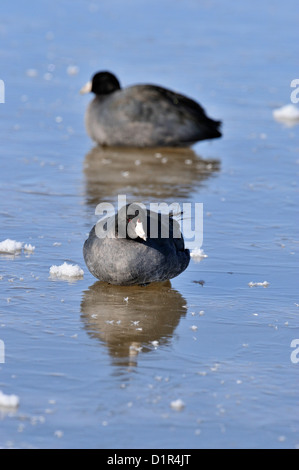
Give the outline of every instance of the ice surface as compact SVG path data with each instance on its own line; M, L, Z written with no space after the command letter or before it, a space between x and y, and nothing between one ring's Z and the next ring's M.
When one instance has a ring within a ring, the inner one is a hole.
M84 276L84 271L77 265L68 264L66 262L59 266L54 265L50 267L50 275L54 277L65 278L80 278Z
M299 298L295 272L298 265L296 171L299 167L299 121L276 122L272 112L290 102L291 82L297 75L293 66L298 59L298 21L294 12L295 2L243 2L239 8L234 1L140 2L113 2L89 0L51 2L17 2L3 2L0 24L0 54L7 62L0 77L6 81L6 104L0 104L3 115L1 130L1 241L10 238L24 244L17 254L0 254L0 339L5 340L6 362L0 365L0 391L20 396L20 407L0 409L0 447L9 448L151 447L170 448L299 448L298 397L298 364L291 363L291 339L298 337ZM107 285L92 277L85 268L81 248L95 218L95 205L108 200L116 210L118 194L127 195L127 201L173 203L191 208L190 217L185 209L181 228L187 242L197 224L195 203L203 203L204 243L189 244L193 256L188 270L169 282L127 287ZM100 69L115 72L123 87L141 83L154 83L180 92L199 102L211 118L223 120L223 138L200 142L187 149L119 149L97 148L84 129L84 112L93 96L80 97L78 91L94 72ZM85 277L50 278L49 267L66 262L82 267ZM249 279L255 283L269 279L270 286L248 287ZM130 357L129 347L134 342L144 349ZM185 401L185 408L169 406L178 399ZM33 254L24 251L27 243L37 246ZM246 17L246 35L239 32ZM138 58L140 67L129 67ZM289 123L295 125L291 131L284 129ZM120 171L130 171L126 179ZM281 32L269 36L269 30ZM89 11L97 7L97 15Z
M37 76L38 75L38 71L36 70L37 69L31 68L26 70L26 74L27 76L32 78Z

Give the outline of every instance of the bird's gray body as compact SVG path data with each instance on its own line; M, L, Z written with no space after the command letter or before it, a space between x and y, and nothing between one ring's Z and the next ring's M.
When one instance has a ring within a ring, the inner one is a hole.
M90 272L97 278L110 284L125 285L147 284L153 282L158 282L168 280L177 276L186 269L190 261L190 254L189 250L185 248L183 237L177 238L174 237L178 222L169 217L169 238L162 238L160 232L158 238L153 238L147 237L146 241L139 239L121 238L113 233L114 224L109 220L107 233L104 238L99 238L96 233L96 226L93 227L84 245L83 252L86 264ZM147 233L149 233L151 220L151 216L148 211L147 220Z
M207 117L202 107L194 101L184 96L161 87L150 85L135 85L130 87L117 90L109 94L97 95L89 104L86 112L85 121L87 132L94 141L103 146L124 146L143 147L166 146L189 146L200 140L216 138L221 136L219 129L221 123Z

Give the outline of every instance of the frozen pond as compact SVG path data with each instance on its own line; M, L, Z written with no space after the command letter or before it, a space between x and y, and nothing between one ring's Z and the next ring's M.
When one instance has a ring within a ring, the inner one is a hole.
M298 306L298 175L299 153L298 124L288 125L273 118L273 110L292 103L290 82L298 77L298 6L295 0L264 2L204 1L94 1L88 0L49 2L15 0L5 4L0 21L1 79L5 85L5 103L0 103L1 127L0 243L8 238L36 248L0 256L0 390L6 396L19 396L19 407L0 406L0 448L81 448L136 449L246 448L295 448L299 446L298 364L290 342L299 337ZM152 201L204 203L204 258L192 261L185 272L170 282L142 287L119 287L106 285L93 278L83 262L82 247L87 234L96 221L95 208L99 202L116 202L118 194L125 194L147 204ZM90 96L82 97L77 92L96 70L114 71L124 86L141 82L156 83L184 93L198 100L213 119L223 119L223 139L199 143L189 150L124 150L96 148L85 133L83 118ZM66 263L80 265L85 277L70 281L49 277L50 266Z

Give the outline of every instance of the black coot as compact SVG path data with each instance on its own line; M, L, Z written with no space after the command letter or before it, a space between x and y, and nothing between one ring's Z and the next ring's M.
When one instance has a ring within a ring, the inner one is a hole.
M86 112L85 121L87 132L92 139L100 145L107 146L153 147L166 146L189 146L198 141L221 137L220 127L221 123L208 117L203 109L198 103L187 97L162 87L148 84L135 85L122 89L117 78L111 72L99 72L81 89L81 93L93 92L96 96L89 105Z
M178 221L173 218L172 214L162 214L151 211L139 204L133 203L122 207L116 215L102 219L94 226L85 242L83 250L84 258L89 271L97 278L110 284L123 285L139 285L168 280L177 276L187 268L190 260L190 251L186 249L183 237L181 233Z

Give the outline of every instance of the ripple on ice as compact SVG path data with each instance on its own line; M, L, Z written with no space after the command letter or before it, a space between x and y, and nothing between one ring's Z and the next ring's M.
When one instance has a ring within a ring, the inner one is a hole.
M77 265L69 264L65 262L62 265L58 266L55 265L51 266L50 271L50 276L55 278L66 279L78 279L83 278L84 274L84 271Z

